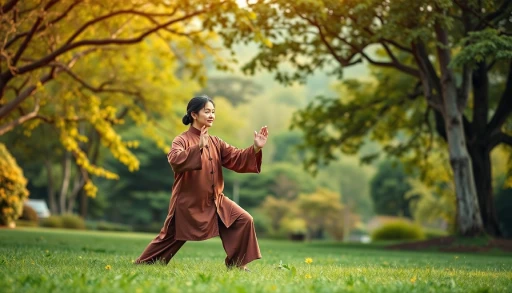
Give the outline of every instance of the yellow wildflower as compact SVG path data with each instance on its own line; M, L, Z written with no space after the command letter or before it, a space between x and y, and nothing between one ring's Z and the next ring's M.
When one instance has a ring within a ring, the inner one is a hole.
M309 274L306 274L305 277L306 279L310 279L313 277Z
M415 283L417 279L415 275L414 278L413 276L410 280L410 282L414 284Z
M307 264L311 264L313 262L312 258L306 258L305 261Z
M106 265L105 268L107 270L111 270L111 265Z

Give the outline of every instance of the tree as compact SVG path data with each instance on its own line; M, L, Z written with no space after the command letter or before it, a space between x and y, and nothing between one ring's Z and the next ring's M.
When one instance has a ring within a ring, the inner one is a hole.
M162 148L170 143L161 136L158 118L168 117L167 122L180 120L172 114L172 106L191 96L191 92L197 91L196 81L204 79L202 57L217 51L207 43L214 36L213 27L238 10L234 1L205 1L198 0L157 2L136 0L126 1L66 0L23 1L11 0L2 2L0 9L0 37L2 41L0 52L0 136L20 125L29 133L40 131L40 124L49 124L65 150L61 194L65 195L71 186L70 181L77 181L76 190L85 190L93 197L97 189L92 182L91 175L117 180L118 175L97 165L94 156L94 150L98 144L105 145L110 152L131 171L139 169L139 162L130 150L138 142L126 141L117 133L119 126L127 121L145 128L145 135L151 138ZM70 209L63 200L59 200L60 209ZM70 191L72 198L76 196L75 188Z
M317 70L326 69L340 78L344 68L363 62L391 70L405 79L411 80L409 93L391 105L384 100L343 102L322 100L323 105L311 105L299 114L296 123L306 134L306 143L314 154L309 163L333 159L335 150L352 152L362 144L361 133L372 126L371 121L347 129L344 122L358 115L380 117L393 114L393 106L398 107L408 99L422 97L424 114L436 121L436 133L446 141L457 194L457 230L462 235L476 235L486 231L491 234L499 235L493 201L489 153L496 146L503 143L512 145L512 138L503 127L512 110L512 49L511 22L507 18L512 8L510 1L389 1L370 0L346 1L309 1L270 0L256 2L247 8L259 16L253 21L255 30L233 32L228 39L230 44L234 40L245 41L255 37L261 41L260 52L244 67L249 74L262 67L276 72L276 79L285 84L303 80ZM502 93L496 93L489 85L489 76L497 72L508 72L500 85ZM380 112L364 111L369 105L380 103ZM381 48L386 56L380 57L370 53L373 48ZM470 93L473 97L472 108L468 108ZM394 150L404 147L401 143ZM279 67L286 62L287 67Z
M324 230L329 226L332 228L335 227L342 229L342 225L333 225L333 223L343 223L343 214L342 216L343 206L341 203L341 196L337 193L324 189L318 189L317 191L311 194L302 194L297 198L296 203L299 210L299 217L303 218L306 222L309 238L322 238Z
M371 182L371 196L373 200L375 212L378 214L400 216L411 218L412 216L410 209L411 202L416 198L406 197L406 193L410 190L411 187L407 180L407 176L402 165L399 162L385 161L380 164L376 173Z

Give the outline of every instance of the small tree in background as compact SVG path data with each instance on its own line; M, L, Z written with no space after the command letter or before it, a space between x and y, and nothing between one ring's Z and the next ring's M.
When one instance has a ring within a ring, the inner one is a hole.
M14 226L14 222L22 213L24 200L28 197L29 193L26 188L27 181L22 171L14 159L3 144L0 144L0 225Z

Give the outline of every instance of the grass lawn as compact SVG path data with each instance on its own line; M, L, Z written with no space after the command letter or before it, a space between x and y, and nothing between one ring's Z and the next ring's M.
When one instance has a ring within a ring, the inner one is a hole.
M263 258L249 264L252 273L226 269L223 263L225 255L219 238L201 242L188 242L168 265L135 265L131 262L136 258L155 235L136 233L117 233L29 228L21 228L16 230L0 229L0 292L348 292L512 292L512 255L496 252L489 254L458 254L450 253L389 251L372 245L348 245L328 243L294 243L264 240L259 240ZM305 262L306 257L314 260L310 265Z

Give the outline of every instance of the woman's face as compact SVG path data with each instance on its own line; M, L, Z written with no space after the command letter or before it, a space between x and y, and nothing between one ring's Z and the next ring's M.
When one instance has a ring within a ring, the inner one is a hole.
M203 126L211 127L213 124L214 119L215 121L215 109L212 103L211 102L207 102L204 107L205 108L201 109L198 113L192 113L193 118L195 118L195 122L197 127L200 128Z

